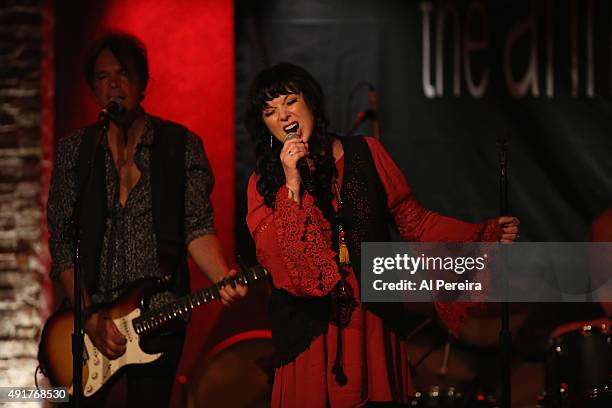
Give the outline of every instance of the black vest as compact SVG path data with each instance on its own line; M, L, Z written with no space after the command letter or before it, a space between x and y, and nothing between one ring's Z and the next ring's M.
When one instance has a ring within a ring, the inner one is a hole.
M164 275L171 277L170 288L180 296L189 292L189 276L186 259L186 248L184 243L185 151L187 130L179 124L152 117L154 136L151 154L151 182L153 221L160 269ZM81 228L81 264L85 273L85 285L90 294L94 292L99 280L99 263L107 213L107 205L106 176L104 152L100 145L101 134L99 125L93 125L86 128L81 142L76 175L78 184L79 198L76 206Z
M343 203L341 217L347 234L346 239L352 266L358 282L361 277L361 242L385 242L390 240L389 227L391 217L388 209L386 192L376 170L371 153L366 141L363 137L349 137L341 139L344 152L344 172L341 190ZM270 299L270 310L272 325L272 337L276 352L276 365L283 365L292 361L309 346L316 337L326 332L330 317L330 295L319 298L300 298L292 296L285 290L274 288ZM405 328L401 317L402 305L398 303L363 303L366 308L383 319L386 324L400 335L405 334Z

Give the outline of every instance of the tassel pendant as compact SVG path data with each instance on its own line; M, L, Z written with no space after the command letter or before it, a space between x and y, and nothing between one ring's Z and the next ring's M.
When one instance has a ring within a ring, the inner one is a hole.
M339 261L341 265L348 265L350 262L349 256L348 249L345 243L341 243L340 245L339 252Z
M346 266L350 264L350 260L348 248L346 244L344 235L345 235L344 231L343 231L342 227L340 227L339 234L339 263L344 266Z

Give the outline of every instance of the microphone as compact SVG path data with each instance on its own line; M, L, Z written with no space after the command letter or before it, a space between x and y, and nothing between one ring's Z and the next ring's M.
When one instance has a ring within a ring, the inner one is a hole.
M310 193L314 192L314 186L312 176L310 171L310 167L309 167L305 157L303 157L298 160L297 164L297 168L300 174L301 180L302 178L302 183L306 191ZM293 132L288 134L287 135L285 141L296 138L300 138L300 134Z
M103 125L106 129L108 126L108 121L111 119L116 119L122 116L125 110L122 104L122 100L118 97L111 97L108 103L100 110L98 118L98 122Z

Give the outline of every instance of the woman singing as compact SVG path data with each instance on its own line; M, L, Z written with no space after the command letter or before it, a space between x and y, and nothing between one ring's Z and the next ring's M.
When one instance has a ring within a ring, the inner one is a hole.
M407 403L411 387L406 347L401 338L403 331L393 304L377 305L361 304L359 295L360 243L367 241L389 241L387 222L393 222L405 240L441 242L494 241L510 242L516 240L519 220L513 217L500 217L476 225L443 216L423 208L417 201L407 180L379 142L369 137L340 138L328 133L321 87L307 71L291 64L281 63L260 73L251 85L247 103L246 126L255 143L256 169L249 182L247 223L256 244L258 261L272 274L274 287L271 302L272 331L277 363L272 399L272 407L346 407ZM467 307L457 304L436 304L440 317L449 324L458 324Z

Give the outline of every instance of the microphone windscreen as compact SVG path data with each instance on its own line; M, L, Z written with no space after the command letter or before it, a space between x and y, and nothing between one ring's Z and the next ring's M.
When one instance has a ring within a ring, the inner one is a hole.
M124 108L123 105L121 98L117 97L111 97L107 105L106 104L106 109L108 113L111 117L114 117L123 113Z

